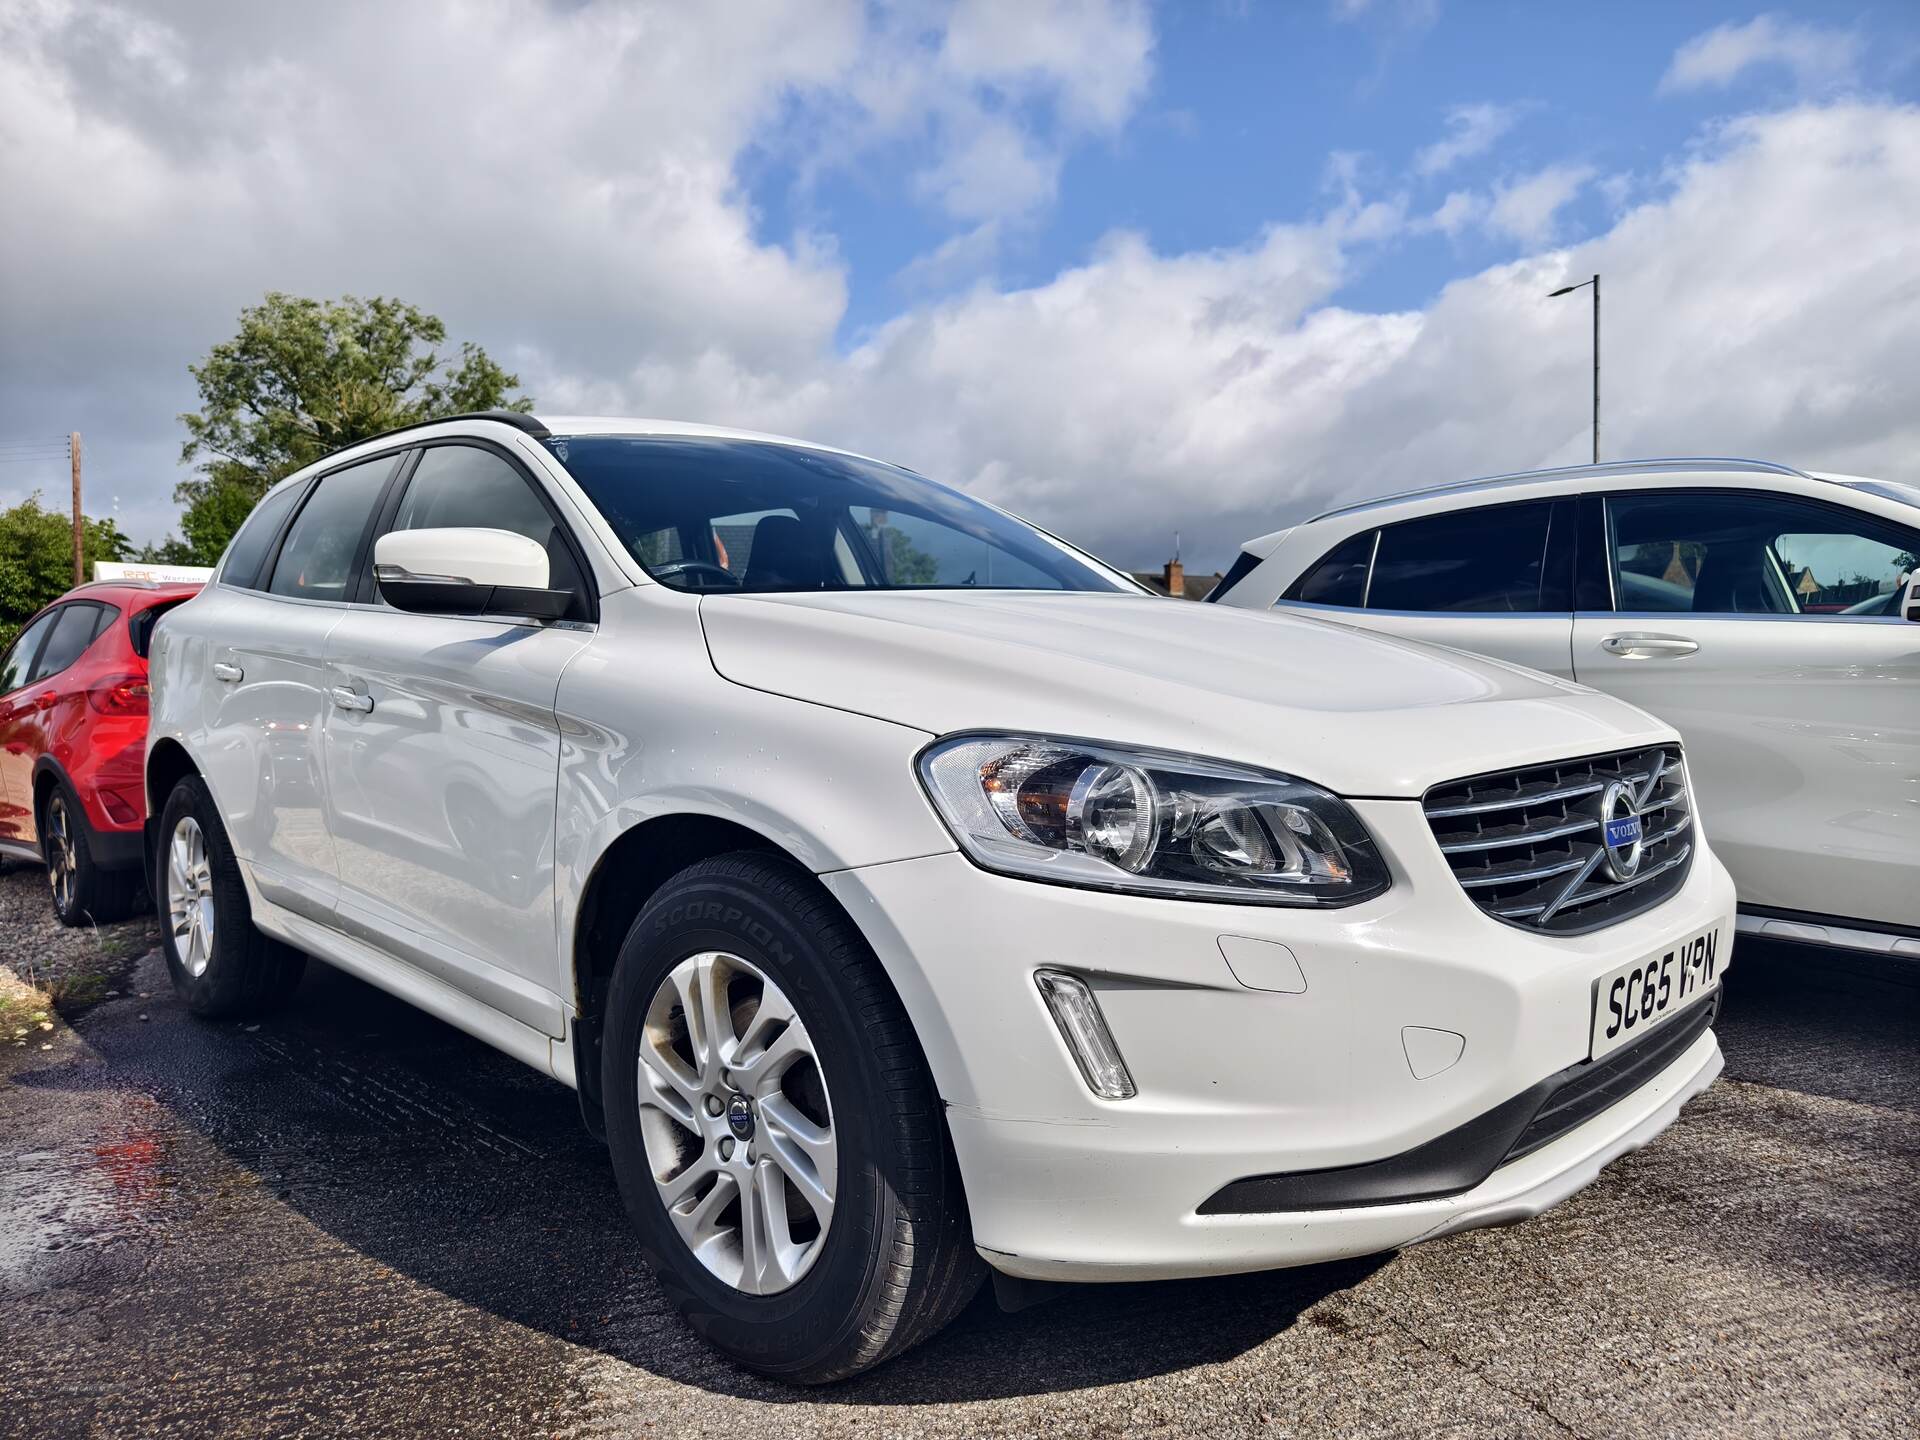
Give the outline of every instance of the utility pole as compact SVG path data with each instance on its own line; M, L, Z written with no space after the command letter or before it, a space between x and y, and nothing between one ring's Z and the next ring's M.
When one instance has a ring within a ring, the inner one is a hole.
M1588 282L1563 287L1550 293L1548 298L1556 298L1591 285L1593 304L1593 338L1592 361L1593 391L1592 408L1592 459L1594 464L1600 464L1601 325L1600 306L1600 275L1596 272Z
M72 530L74 582L78 586L85 581L84 565L82 503L82 448L80 432L71 432L69 437L72 491Z

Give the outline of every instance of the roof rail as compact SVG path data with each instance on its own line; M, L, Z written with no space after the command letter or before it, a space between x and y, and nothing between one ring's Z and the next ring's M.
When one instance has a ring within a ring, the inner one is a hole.
M1310 517L1309 523L1370 508L1424 497L1538 480L1574 478L1583 475L1604 476L1616 474L1683 471L1700 472L1774 474L1804 479L1813 477L1792 467L1764 461L1719 457L1673 457L1631 461L1603 462L1498 474L1410 489L1336 507Z
M487 420L505 424L520 430L536 439L547 439L552 431L530 413L501 408L486 411L455 414L417 421L337 446L330 454L427 426L459 421Z

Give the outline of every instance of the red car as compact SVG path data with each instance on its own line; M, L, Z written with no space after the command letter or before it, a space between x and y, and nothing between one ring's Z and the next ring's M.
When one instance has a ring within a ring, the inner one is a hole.
M148 650L155 622L167 610L198 593L199 585L110 580L79 586L30 620L0 659L0 853L46 863L57 918L69 925L122 918L131 913L143 888L144 752L149 717Z

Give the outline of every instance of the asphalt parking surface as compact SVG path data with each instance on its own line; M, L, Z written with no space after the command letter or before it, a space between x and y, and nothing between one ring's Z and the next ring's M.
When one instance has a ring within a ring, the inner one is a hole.
M1720 1030L1728 1071L1667 1134L1547 1217L1367 1260L1216 1281L1087 1288L1012 1316L983 1296L949 1332L879 1371L825 1391L786 1390L740 1372L692 1338L633 1253L603 1153L581 1131L572 1094L356 981L316 964L289 1012L257 1026L199 1024L177 1005L154 958L42 1049L0 1054L0 1433L27 1435L984 1435L1911 1436L1920 1397L1920 973L1835 968L1815 953L1740 946Z

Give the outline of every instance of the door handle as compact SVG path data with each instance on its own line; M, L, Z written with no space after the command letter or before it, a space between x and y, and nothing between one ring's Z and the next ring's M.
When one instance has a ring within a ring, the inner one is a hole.
M1607 636L1601 642L1601 648L1612 654L1628 658L1678 658L1695 652L1700 648L1696 641L1680 636L1657 634L1628 633Z
M244 676L244 672L241 667L227 662L217 661L212 664L211 669L214 678L220 681L228 683L236 683L242 680Z
M332 703L338 708L349 711L362 713L371 712L375 706L371 696L342 685L331 687L329 693Z

